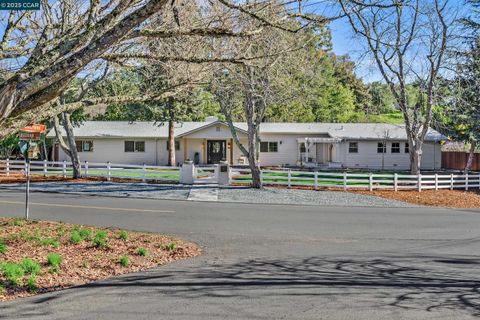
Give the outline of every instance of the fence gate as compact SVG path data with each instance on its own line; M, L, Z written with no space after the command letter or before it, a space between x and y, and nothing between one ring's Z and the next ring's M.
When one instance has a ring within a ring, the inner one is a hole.
M194 183L197 184L217 184L218 182L218 165L200 166L196 165L198 166L195 166L195 172Z

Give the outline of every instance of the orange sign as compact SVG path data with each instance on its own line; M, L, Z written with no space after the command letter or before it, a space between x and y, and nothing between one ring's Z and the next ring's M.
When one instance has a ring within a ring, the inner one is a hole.
M45 132L47 128L46 125L38 124L33 124L29 126L24 127L19 130L22 132L39 133L40 134Z

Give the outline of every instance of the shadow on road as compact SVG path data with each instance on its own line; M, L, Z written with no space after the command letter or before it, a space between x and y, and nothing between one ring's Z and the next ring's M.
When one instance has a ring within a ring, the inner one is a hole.
M356 299L362 301L363 306L373 308L399 308L429 311L440 311L448 309L480 317L480 276L479 269L480 259L443 257L416 257L377 258L370 259L356 258L339 259L314 257L306 259L266 260L252 260L224 265L211 265L195 268L176 264L142 273L91 284L69 290L46 295L32 299L16 312L31 312L41 304L61 297L66 301L105 294L114 295L128 295L133 303L136 297L151 295L167 295L171 297L189 299L207 297L214 297L220 299L233 299L243 297L259 299L268 297L287 298L289 302L298 297L303 299L312 296L320 303L324 299L340 301L347 307L350 302ZM2 314L15 305L9 304L0 308Z

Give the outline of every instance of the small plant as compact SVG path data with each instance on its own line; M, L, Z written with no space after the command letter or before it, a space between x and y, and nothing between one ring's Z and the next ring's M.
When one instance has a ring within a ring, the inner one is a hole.
M128 256L122 256L120 259L120 263L123 267L127 267L129 264L129 260Z
M59 254L55 253L51 253L47 255L47 261L48 263L51 267L50 271L54 273L58 272L58 268L60 265L62 261L62 257Z
M40 240L40 244L43 246L52 246L54 248L59 248L60 244L58 240L53 238L45 238Z
M0 283L0 294L4 294L6 290L4 285L1 281Z
M82 239L87 240L89 240L91 237L92 232L90 230L86 229L80 229L78 232Z
M126 241L128 240L128 232L124 230L121 230L119 236L120 239Z
M164 249L168 251L174 251L176 249L177 245L173 242L172 242L168 244L163 246Z
M0 254L2 254L6 253L7 249L7 245L2 241L4 240L0 238Z
M88 261L84 260L85 261L82 261L81 267L84 268L88 268L89 266L89 265Z
M141 256L147 256L148 252L147 251L144 247L139 247L137 250L137 254Z
M19 281L24 275L24 271L23 267L19 264L14 263L10 262L7 262L2 264L1 269L5 277L10 283L13 287L17 287L19 283Z
M19 218L15 218L14 220L13 218L12 225L15 226L21 226L25 225L26 221L23 219Z
M72 231L71 235L70 236L70 242L74 244L79 244L83 239L78 231Z
M36 275L41 269L41 267L39 263L31 259L27 258L25 258L21 263L21 265L24 270L27 274Z
M38 288L36 284L36 276L35 274L31 274L27 281L26 286L27 290L30 292L36 292Z
M92 243L93 245L94 246L98 248L102 248L106 247L106 243L107 233L106 231L97 231L95 235Z

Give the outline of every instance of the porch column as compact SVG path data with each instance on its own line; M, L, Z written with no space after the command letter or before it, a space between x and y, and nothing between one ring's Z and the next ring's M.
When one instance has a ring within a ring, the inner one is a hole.
M205 139L203 139L203 164L206 164L207 162L207 140Z
M184 161L183 159L184 163L187 159L187 139L185 138L183 138L184 144Z
M233 153L234 155L233 151L234 145L233 138L231 138L230 141L230 165L233 165Z

